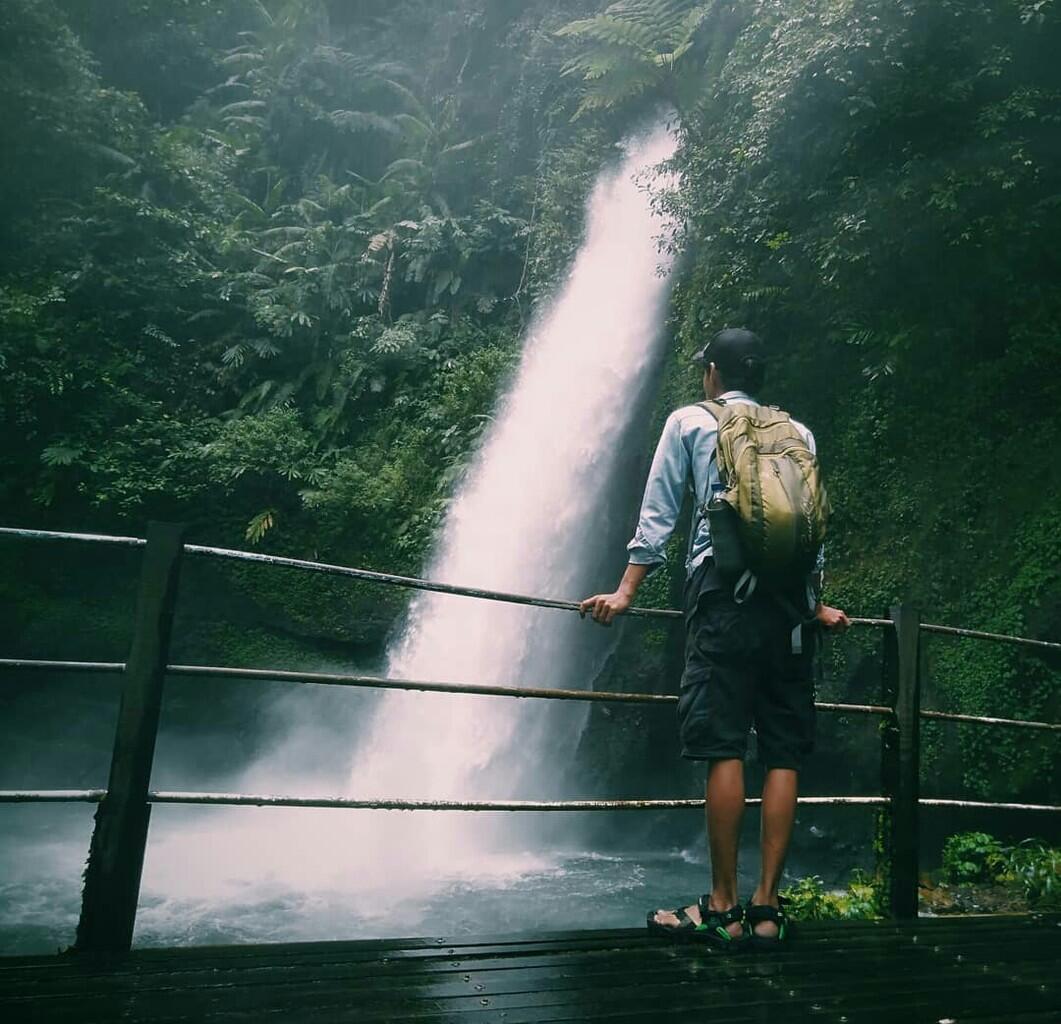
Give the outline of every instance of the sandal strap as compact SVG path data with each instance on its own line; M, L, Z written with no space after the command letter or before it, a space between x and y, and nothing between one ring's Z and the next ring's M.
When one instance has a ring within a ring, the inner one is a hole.
M703 894L698 898L697 903L700 913L702 922L706 925L715 924L726 925L743 922L744 917L744 908L739 902L727 911L716 911L709 907L710 894Z
M770 905L758 905L750 904L746 909L746 919L751 923L772 922L779 925L784 922L785 918L783 907L776 908Z

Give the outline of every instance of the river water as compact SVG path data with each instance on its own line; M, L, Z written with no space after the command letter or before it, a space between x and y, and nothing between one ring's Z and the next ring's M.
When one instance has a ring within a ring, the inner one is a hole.
M697 813L687 812L689 844L646 851L546 847L530 842L504 856L495 852L480 865L459 865L433 876L422 887L387 886L371 879L351 880L331 850L304 849L303 877L290 865L250 848L237 851L217 844L222 833L271 835L290 852L296 844L281 838L285 813L272 808L210 809L164 806L156 808L134 939L139 947L414 936L492 935L608 927L641 927L648 909L687 901L709 888L707 856ZM54 952L72 943L79 909L80 879L91 823L91 807L30 807L8 808L4 821L17 826L0 837L0 955ZM868 866L871 814L861 811L830 815L817 808L797 825L790 865L793 876L818 872L830 886L841 883L852 865ZM303 810L298 828L313 836L325 833L336 819L361 812ZM742 846L748 868L754 867L756 814L748 814ZM739 891L750 894L755 878L742 869ZM469 815L451 814L454 829Z

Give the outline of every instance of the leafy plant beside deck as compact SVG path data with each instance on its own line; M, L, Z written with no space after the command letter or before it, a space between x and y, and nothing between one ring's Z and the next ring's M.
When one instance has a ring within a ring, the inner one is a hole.
M787 910L795 920L807 921L873 919L883 917L885 912L882 902L882 892L873 879L861 871L856 870L845 888L840 890L828 890L819 875L805 876L783 891L782 895L788 902Z
M1008 847L995 837L983 832L968 832L953 835L944 843L942 872L946 881L953 883L991 883L1019 889L1034 909L1061 909L1061 849L1051 846L1041 839L1030 838Z

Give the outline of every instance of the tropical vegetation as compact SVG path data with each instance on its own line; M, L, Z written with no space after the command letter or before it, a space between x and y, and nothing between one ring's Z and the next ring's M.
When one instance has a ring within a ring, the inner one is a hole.
M527 319L556 285L580 238L582 200L617 139L645 118L669 118L679 136L675 184L656 198L683 226L670 355L656 416L696 393L685 357L716 327L743 322L762 332L778 352L770 397L814 426L837 512L829 545L829 597L852 612L876 616L901 596L934 620L1036 636L1061 636L1058 343L1061 303L1054 239L1061 230L1061 6L1052 0L629 0L390 0L347 4L332 0L8 0L0 9L0 492L7 524L135 533L151 517L187 520L198 539L416 573L516 360ZM965 712L1048 719L1058 714L1057 660L1012 648L933 638L925 647L927 701ZM978 793L1014 793L1049 784L1057 765L1051 742L962 727L959 770ZM1 600L16 627L32 628L39 605L8 552ZM863 686L872 637L831 652L834 685ZM321 612L318 592L285 591L285 615L341 629L340 614ZM235 575L235 586L266 609L278 601L253 574ZM934 764L953 769L957 746L928 730ZM663 578L655 600L672 598Z

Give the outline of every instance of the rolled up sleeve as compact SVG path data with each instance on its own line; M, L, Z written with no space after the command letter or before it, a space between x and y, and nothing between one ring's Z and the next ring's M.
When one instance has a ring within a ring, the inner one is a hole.
M676 414L672 414L666 422L652 462L641 506L638 524L633 537L627 546L629 563L643 565L658 565L666 562L665 547L673 532L680 512L690 469L690 457L681 435L681 423Z
M823 577L825 566L825 546L823 542L819 548L816 556L815 565L813 572ZM808 447L812 454L817 455L816 441L812 432L805 427L806 436Z

